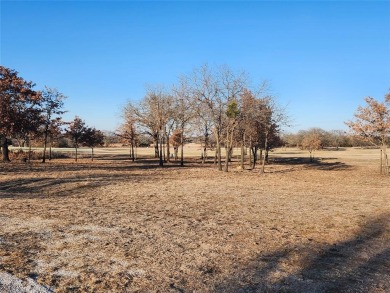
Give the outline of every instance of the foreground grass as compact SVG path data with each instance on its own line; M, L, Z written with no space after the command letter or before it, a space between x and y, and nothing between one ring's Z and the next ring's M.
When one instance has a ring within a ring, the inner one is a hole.
M136 163L108 160L74 163L69 160L46 164L15 164L1 165L0 196L0 270L22 277L30 276L60 292L158 292L248 292L281 291L304 292L388 292L390 288L390 274L389 179L377 175L377 166L357 149L317 154L320 158L313 164L307 164L306 154L299 151L276 153L264 176L260 176L256 170L239 171L233 167L230 173L218 172L211 167L192 163L184 169L171 164L165 169L156 168L154 162L146 161ZM374 158L375 152L368 152Z

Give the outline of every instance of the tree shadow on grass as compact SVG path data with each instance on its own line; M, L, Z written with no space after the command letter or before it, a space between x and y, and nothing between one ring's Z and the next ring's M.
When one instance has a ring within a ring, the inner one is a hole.
M58 196L68 196L73 194L77 191L84 189L91 189L109 184L112 182L117 181L130 180L128 176L121 175L111 176L101 176L87 175L85 176L74 176L58 178L43 177L39 178L19 179L3 181L0 187L0 198L18 198L22 199L29 198L37 198L51 196L49 197ZM133 177L139 177L134 175L131 180L143 180Z
M86 189L91 189L112 184L119 182L152 182L150 181L173 179L170 172L164 174L165 169L174 170L181 170L184 168L202 168L199 165L191 161L187 161L185 166L179 166L180 162L165 163L163 167L158 167L158 160L147 159L134 162L114 163L112 164L108 163L68 162L64 163L59 162L43 164L39 163L29 164L10 164L4 165L5 168L4 173L16 175L12 179L0 180L0 198L35 198L51 196L69 196ZM135 172L138 170L149 170L152 172ZM34 174L39 174L39 177L34 177Z
M329 245L314 244L288 248L265 255L260 255L244 268L240 268L230 279L214 287L214 292L390 292L390 233L389 214L385 214L370 221L351 239ZM297 255L301 257L300 263L295 260ZM292 267L286 270L286 264Z
M323 170L347 170L352 168L352 166L338 161L333 162L338 158L312 158L312 160L309 158L296 157L284 158L280 157L276 157L272 159L272 163L275 164L282 165L299 166L312 169ZM327 162L330 161L332 162Z

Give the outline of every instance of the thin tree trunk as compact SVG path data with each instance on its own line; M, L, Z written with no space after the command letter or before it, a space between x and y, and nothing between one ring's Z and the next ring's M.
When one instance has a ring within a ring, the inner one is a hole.
M48 134L47 135L47 130L45 131L44 142L43 155L42 159L42 163L45 163L46 157L47 140Z
M244 158L245 154L244 147L244 142L242 142L241 147L241 159L240 157L241 161L241 169L243 170L245 169L244 164Z
M265 141L264 150L265 150L264 155L265 157L266 155L266 153L265 153L267 149L268 147L268 132L267 132L265 137ZM265 172L265 162L266 160L264 156L263 162L262 160L262 165L261 174L264 174Z
M163 154L162 139L164 138L160 137L159 156L159 166L163 167L161 166L163 166Z
M52 140L50 140L49 153L49 161L51 161L52 157Z
M31 141L29 138L29 153L28 160L29 164L31 160L31 151L32 153L31 146Z
M163 152L163 158L164 162L167 162L166 158L166 154L165 145L166 144L165 141L166 138L164 134L162 137L162 143L161 147Z
M253 155L253 160L252 169L255 169L257 161L257 155L258 147L256 146L252 148L251 151Z
M155 158L159 158L159 136L157 135L158 136L154 136L154 144L155 154Z
M134 148L134 141L132 141L131 146L131 153L132 161L134 162L135 161Z
M224 172L228 172L229 163L230 159L230 152L229 148L230 144L229 133L229 127L227 127L226 132L225 150L225 157Z
M5 162L10 162L9 156L8 141L6 137L2 137L1 139L2 155L2 161Z
M181 144L180 155L180 166L184 166L184 148L183 144Z
M218 170L221 171L222 171L222 167L221 154L221 146L218 138L217 145L217 151L218 149L217 158Z
M252 167L252 142L250 142L249 149L249 166Z
M382 174L388 175L390 170L389 171L389 166L388 159L386 143L384 142L382 146L383 150L383 152L381 149L381 174L384 173ZM382 153L383 155L383 160L382 157ZM382 171L383 168L383 173Z
M229 160L229 147L227 146L225 146L225 164L223 172L224 170L224 172L228 172Z
M255 158L258 159L260 164L264 163L263 162L263 151L261 148L259 151L259 156Z
M170 162L170 147L169 136L170 135L166 134L166 145L167 157L167 161Z
M91 161L95 160L94 159L94 149L92 146L91 151Z
M77 150L77 145L75 148L75 161L76 163L78 158L77 155L78 155Z
M180 141L181 145L180 163L181 166L184 166L184 129L182 129Z

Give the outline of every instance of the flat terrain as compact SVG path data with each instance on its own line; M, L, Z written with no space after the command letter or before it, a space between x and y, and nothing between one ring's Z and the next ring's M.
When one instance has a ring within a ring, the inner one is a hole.
M57 292L390 292L390 178L378 175L379 150L344 149L317 152L315 162L308 163L308 153L293 149L274 151L264 176L257 170L240 170L234 165L229 173L219 172L211 163L202 165L195 159L189 160L183 169L173 162L160 169L155 161L144 159L134 163L120 158L127 150L114 149L108 156L109 149L97 151L98 159L92 162L84 158L77 163L70 159L53 161L43 164L39 162L0 164L0 272L7 272L20 278L29 277Z

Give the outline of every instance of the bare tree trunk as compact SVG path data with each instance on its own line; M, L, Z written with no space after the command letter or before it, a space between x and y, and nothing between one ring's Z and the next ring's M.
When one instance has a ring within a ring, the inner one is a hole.
M203 165L206 161L207 157L207 148L209 139L208 138L209 134L208 133L208 128L206 124L205 126L204 139L203 154L202 163Z
M249 149L249 166L252 167L252 142L250 142Z
M162 168L163 164L163 152L162 141L163 139L161 135L160 139L160 143L159 154L159 166L161 166Z
M75 146L75 162L77 162L78 156L77 150L77 146Z
M244 164L244 158L245 154L244 147L244 142L242 142L241 147L241 159L240 157L241 161L241 169L243 170L245 169Z
M131 153L132 161L134 162L135 161L134 146L134 141L132 141L131 146Z
M266 155L266 151L268 147L268 132L267 132L265 137L265 141L264 150L265 150L264 155L265 157ZM265 166L266 158L264 157L264 160L263 158L262 163L261 174L264 174L265 172Z
M32 154L31 145L31 141L29 138L29 151L28 160L29 164L31 160L31 152Z
M229 131L229 127L227 127L226 132L225 150L225 159L224 172L228 172L228 170L230 159L230 150L229 148L230 144Z
M181 147L180 161L180 165L183 166L184 166L184 129L182 129L180 141L181 145L180 147ZM177 157L177 154L176 155Z
M225 146L225 152L226 156L225 157L225 161L224 172L228 172L229 160L229 147L227 146Z
M231 146L229 146L228 153L228 161L231 162L232 162L233 154L233 147Z
M47 131L46 129L44 136L44 145L43 152L42 163L45 163L46 157L47 140L48 134L47 135Z
M221 138L217 137L217 151L218 149L217 158L218 170L221 171L222 171L221 153L221 150L220 139Z
M255 169L257 161L257 154L258 148L259 147L255 146L253 147L252 147L251 151L253 155L253 160L252 169Z
M50 140L49 153L49 161L51 161L52 157L52 140Z
M183 144L181 144L180 155L180 166L184 166L184 148Z
M386 143L385 142L382 144L381 157L381 174L383 174L388 175L390 170L389 171L389 166L388 159Z
M167 162L166 157L166 151L165 147L166 143L165 140L166 138L164 134L162 137L162 143L161 147L163 152L163 158L164 162Z
M260 164L264 163L263 162L263 151L260 147L259 152L259 156L255 158L259 161Z
M95 160L94 159L94 149L92 146L91 151L91 161Z
M166 134L166 145L167 157L167 161L170 162L170 147L169 136L170 135Z
M153 137L154 139L154 144L155 154L155 158L159 158L159 139L158 135Z
M2 156L2 161L5 162L10 162L9 156L8 141L6 137L2 137L1 140Z

